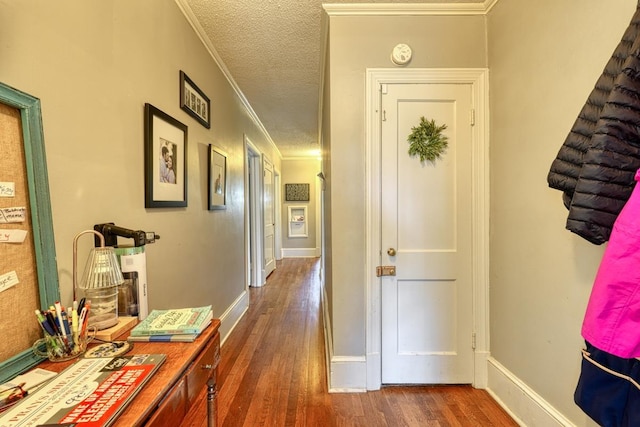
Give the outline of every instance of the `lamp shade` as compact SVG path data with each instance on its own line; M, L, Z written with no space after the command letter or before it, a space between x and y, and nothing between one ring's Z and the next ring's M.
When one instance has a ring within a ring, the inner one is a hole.
M76 235L73 242L73 266L74 300L76 302L76 288L82 290L86 298L87 304L90 308L89 313L88 326L100 330L108 328L118 323L117 303L118 291L118 286L125 282L113 247L105 247L104 235L94 230L86 230ZM100 247L92 248L89 255L81 281L77 283L77 242L80 235L91 233L99 237L100 241Z
M83 275L78 287L84 290L106 288L120 285L124 283L124 279L113 247L98 247L91 250L88 257Z

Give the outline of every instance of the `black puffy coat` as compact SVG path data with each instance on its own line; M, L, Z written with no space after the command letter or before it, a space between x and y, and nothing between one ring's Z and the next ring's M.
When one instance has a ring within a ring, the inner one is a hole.
M629 197L635 183L634 175L640 164L640 3L629 26L584 106L552 165L547 178L550 187L563 191L563 200L569 211L566 228L595 244L601 244L607 241L616 218Z

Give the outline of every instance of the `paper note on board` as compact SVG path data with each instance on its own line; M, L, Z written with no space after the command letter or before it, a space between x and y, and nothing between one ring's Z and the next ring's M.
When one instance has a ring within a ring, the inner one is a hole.
M27 234L27 230L11 229L0 229L0 243L20 243L24 242Z
M10 207L8 208L0 208L0 223L16 223L25 221L26 213L26 207Z
M1 275L0 276L0 292L1 292L19 283L19 281L17 275L15 271L12 271L5 274Z
M15 195L15 183L13 182L0 182L0 197L14 197Z

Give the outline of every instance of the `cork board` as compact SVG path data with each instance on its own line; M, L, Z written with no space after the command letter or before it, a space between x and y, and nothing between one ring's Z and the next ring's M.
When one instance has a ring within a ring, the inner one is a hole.
M18 230L26 230L26 238L20 243L6 243L6 238L0 237L0 278L8 279L7 275L19 283L0 291L0 311L3 315L3 321L0 330L4 340L0 348L0 360L5 360L19 352L31 347L32 343L42 335L33 311L40 307L39 291L29 201L29 187L27 181L26 162L20 111L16 108L0 103L0 146L2 150L0 157L0 183L13 183L13 196L10 191L4 191L0 200L0 234L7 236L7 231ZM5 222L7 209L25 208L23 220L18 222Z

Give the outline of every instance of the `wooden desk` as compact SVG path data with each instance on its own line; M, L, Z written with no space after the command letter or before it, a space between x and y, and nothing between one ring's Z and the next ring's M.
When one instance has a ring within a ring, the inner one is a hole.
M221 322L216 318L193 343L158 343L136 342L129 354L167 354L167 359L143 387L113 424L114 427L157 426L179 426L183 419L187 416L199 394L207 389L208 421L210 427L216 426L216 393L217 369L220 359L220 338L218 330ZM69 366L72 362L57 363L45 361L38 367L58 372ZM118 340L124 340L128 334L118 337Z

